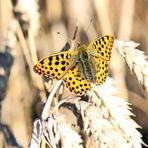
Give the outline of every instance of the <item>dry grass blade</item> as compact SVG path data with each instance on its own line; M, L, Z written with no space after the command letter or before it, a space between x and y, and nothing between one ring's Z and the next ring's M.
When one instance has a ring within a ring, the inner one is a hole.
M45 119L45 121L48 117L50 112L52 100L57 90L61 84L62 82L62 80L58 80L60 81L57 81L53 87L53 88L50 94L47 99L45 106L42 113L42 119Z
M130 69L130 71L134 73L135 74L137 78L139 83L143 85L143 86L147 93L148 91L148 62L146 61L147 57L147 56L144 55L144 52L137 49L136 48L139 44L132 41L116 40L115 39L115 44L114 44L116 49L118 50L121 56L123 56Z

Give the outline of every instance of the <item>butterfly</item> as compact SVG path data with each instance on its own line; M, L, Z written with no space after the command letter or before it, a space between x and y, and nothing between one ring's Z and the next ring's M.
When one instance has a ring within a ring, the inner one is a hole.
M40 75L42 75L55 79L59 80L62 79L65 83L66 86L69 90L77 95L82 95L86 93L87 91L91 89L93 83L97 85L101 85L105 81L108 74L108 61L110 60L112 48L113 47L114 37L110 35L104 35L103 37L97 38L93 41L87 46L83 45L84 44L79 45L78 49L76 50L70 51L66 51L53 54L48 57L44 58L37 63L34 67L34 71Z

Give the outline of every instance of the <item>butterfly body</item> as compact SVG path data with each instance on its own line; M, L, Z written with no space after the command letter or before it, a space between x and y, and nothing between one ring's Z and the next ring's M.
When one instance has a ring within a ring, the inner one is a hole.
M113 40L114 40L112 36L110 36L106 35L99 38L98 38L92 42L87 46L83 45L80 45L78 49L73 51L67 51L54 54L50 56L39 61L34 67L34 71L45 76L51 77L51 78L59 80L59 79L63 79L67 88L72 92L78 95L81 95L85 93L89 90L91 89L92 82L93 83L97 85L101 85L105 80L108 74L108 65L107 61L109 61L111 56L111 51L113 44Z
M95 77L93 76L94 74L94 67L92 63L90 58L89 53L87 50L87 47L84 45L80 45L80 47L78 49L79 53L78 51L78 70L81 72L79 72L82 76L83 77L88 81L94 83L95 83Z

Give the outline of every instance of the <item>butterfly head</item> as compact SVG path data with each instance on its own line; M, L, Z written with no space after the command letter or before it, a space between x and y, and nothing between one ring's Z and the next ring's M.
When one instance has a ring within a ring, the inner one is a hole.
M79 48L80 52L81 52L85 51L86 47L84 44L80 44Z

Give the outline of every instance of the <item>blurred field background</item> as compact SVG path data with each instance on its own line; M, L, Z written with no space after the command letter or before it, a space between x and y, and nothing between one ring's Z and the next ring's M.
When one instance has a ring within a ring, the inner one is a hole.
M11 144L6 141L8 136L4 135L4 125L7 125L11 130L19 144L25 147L29 144L32 131L32 123L34 119L40 117L41 109L42 105L41 101L45 101L48 93L46 91L43 79L35 74L32 69L34 64L40 59L53 53L61 50L68 41L71 46L72 39L76 25L78 25L78 32L76 38L75 48L77 47L77 43L82 41L82 42L87 44L95 38L104 34L113 34L117 38L128 40L133 40L140 43L139 49L144 51L147 56L148 54L148 0L66 0L37 0L39 1L31 0L0 0L0 90L1 112L1 120L0 147L6 145L11 148ZM110 66L110 75L115 79L118 90L119 89L121 96L132 104L133 112L136 116L133 118L143 128L139 131L142 133L144 142L148 143L148 100L146 91L138 83L135 76L131 74L124 61L118 54L116 50L113 50ZM46 90L50 85L46 83Z

